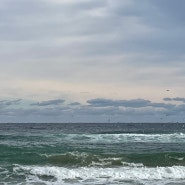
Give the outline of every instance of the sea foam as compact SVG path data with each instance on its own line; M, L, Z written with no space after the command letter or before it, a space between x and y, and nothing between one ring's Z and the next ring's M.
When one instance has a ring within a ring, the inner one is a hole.
M135 142L143 142L147 143L148 142L153 143L151 142L166 143L177 143L175 142L181 143L185 143L185 134L180 133L166 134L146 134L128 133L121 133L119 134L69 134L58 136L54 139L60 139L60 136L63 142L64 141L73 141L76 143L80 142L89 143L117 143L128 142L126 143Z
M142 133L144 134L138 133L123 133L117 134L118 133L109 134L105 134L107 133L103 134L57 134L52 134L48 137L42 137L36 136L32 137L32 141L28 140L27 138L23 138L17 141L17 138L13 138L6 140L1 140L0 143L1 145L27 147L41 147L41 148L48 145L51 146L55 146L56 144L67 143L75 144L78 143L88 143L86 144L93 143L106 144L127 143L139 143L137 142L144 143L185 143L185 134L181 133L163 134L148 134Z
M18 165L14 167L14 173L20 174L24 171L27 176L27 182L42 182L46 184L50 182L55 185L61 184L72 183L85 184L104 183L110 183L114 184L121 182L131 182L135 181L137 183L151 184L151 182L158 181L158 184L165 184L171 182L176 182L182 180L179 182L185 182L185 167L181 166L163 167L150 168L146 167L135 167L131 166L115 168L105 168L87 167L71 168L73 169L61 167L51 167L47 166L43 167L39 166L18 166Z

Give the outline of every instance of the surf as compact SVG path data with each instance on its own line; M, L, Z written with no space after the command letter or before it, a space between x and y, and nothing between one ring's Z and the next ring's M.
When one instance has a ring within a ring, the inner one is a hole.
M13 168L13 172L17 175L25 174L26 183L41 183L41 182L46 184L50 183L54 185L71 183L78 184L117 184L127 182L143 183L146 185L148 185L155 181L155 183L160 184L166 184L172 182L179 182L177 181L185 182L185 167L180 166L164 167L159 167L151 168L140 166L141 167L135 166L130 166L115 168L87 167L71 168L73 169L63 167L37 166L23 166L17 165Z

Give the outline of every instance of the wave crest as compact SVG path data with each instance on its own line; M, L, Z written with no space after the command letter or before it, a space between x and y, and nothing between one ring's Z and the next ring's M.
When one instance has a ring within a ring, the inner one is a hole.
M62 183L73 182L83 184L88 184L89 181L93 182L100 183L116 183L122 182L135 181L138 183L145 182L145 184L151 184L148 182L155 180L162 182L170 182L174 181L177 182L178 180L185 181L185 167L180 166L164 167L149 168L145 167L135 167L127 166L129 167L109 168L86 167L75 168L71 169L62 167L51 167L47 166L43 167L35 166L30 167L26 166L14 166L14 172L18 173L27 172L24 174L28 174L27 178L27 182L41 182L45 183L52 182L52 184L57 184Z

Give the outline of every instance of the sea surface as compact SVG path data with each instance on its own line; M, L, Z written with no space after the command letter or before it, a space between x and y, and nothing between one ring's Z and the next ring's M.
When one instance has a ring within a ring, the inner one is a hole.
M175 123L156 124L142 123L135 124L131 123L124 124L118 123L93 123L89 124L81 123L75 123L57 124L53 123L47 124L45 123L39 124L24 123L20 124L0 124L0 185L95 185L185 185L185 124Z

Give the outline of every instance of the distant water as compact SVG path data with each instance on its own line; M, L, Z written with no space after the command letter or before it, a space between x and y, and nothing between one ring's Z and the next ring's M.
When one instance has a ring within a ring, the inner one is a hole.
M95 185L185 185L185 124L174 124L170 123L166 124L114 124L109 123L99 124L84 124L80 123L76 124L26 124L0 124L0 185Z

